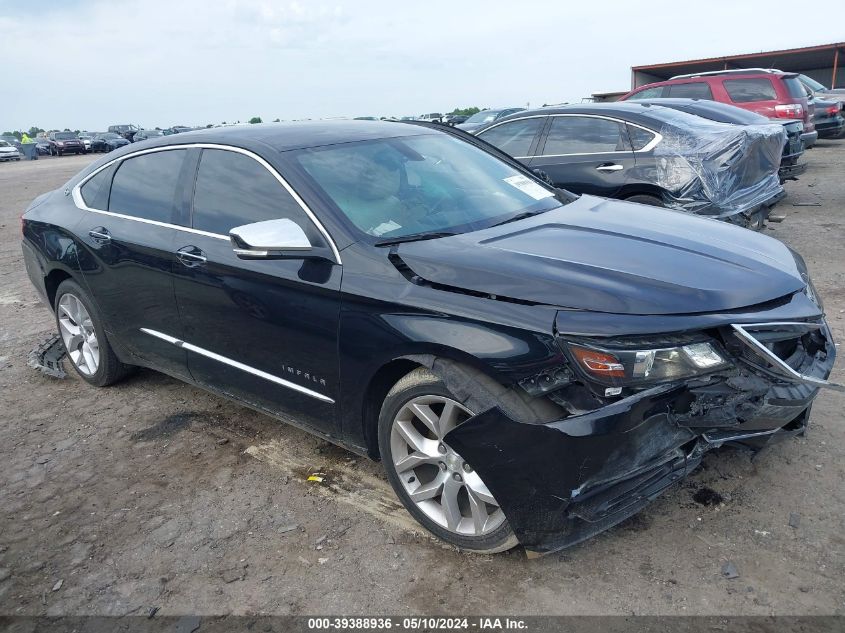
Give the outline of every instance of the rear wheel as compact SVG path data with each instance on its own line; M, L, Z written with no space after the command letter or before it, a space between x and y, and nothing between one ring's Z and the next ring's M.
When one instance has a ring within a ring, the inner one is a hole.
M115 355L106 337L99 314L85 291L75 282L68 279L61 283L57 290L54 304L57 327L68 357L79 375L87 382L96 386L106 386L118 381L131 372L131 367L120 362Z
M386 396L379 419L379 448L388 479L397 495L413 517L434 535L462 549L488 553L504 551L517 545L517 541L499 505L479 475L443 440L448 432L472 416L473 412L453 396L439 378L424 368L418 368L401 379Z

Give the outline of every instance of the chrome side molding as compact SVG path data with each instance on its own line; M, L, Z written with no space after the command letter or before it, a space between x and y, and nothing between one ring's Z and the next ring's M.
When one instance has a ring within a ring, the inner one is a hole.
M285 387L304 394L326 403L334 404L334 400L322 394L274 375L247 365L163 333L146 328L139 328L142 332L179 347L217 361Z
M741 342L751 349L765 360L771 364L771 370L790 382L801 383L820 388L825 388L845 392L845 385L840 384L802 374L793 369L764 345L757 340L747 329L763 329L790 328L798 332L807 332L821 328L820 324L796 322L772 322L768 323L745 324L741 325L735 324L731 325Z

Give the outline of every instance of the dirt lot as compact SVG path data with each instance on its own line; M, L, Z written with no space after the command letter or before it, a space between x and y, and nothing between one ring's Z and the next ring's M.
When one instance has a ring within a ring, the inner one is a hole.
M730 448L710 454L692 478L622 525L576 548L530 562L520 550L497 556L463 555L416 531L381 476L380 467L263 416L148 370L117 386L99 391L73 376L61 381L42 376L26 366L27 353L55 329L50 312L38 301L23 269L18 216L36 195L59 186L91 157L69 157L0 165L0 471L0 614L142 614L155 605L161 614L490 613L537 614L845 614L845 395L827 391L816 400L810 435L771 447L755 457ZM806 154L810 168L800 181L786 184L790 196L777 209L788 217L766 231L805 254L838 341L845 339L845 143L823 142ZM307 473L318 470L329 474L322 484L305 481ZM726 580L720 572L730 560L740 577ZM842 357L833 378L845 382Z

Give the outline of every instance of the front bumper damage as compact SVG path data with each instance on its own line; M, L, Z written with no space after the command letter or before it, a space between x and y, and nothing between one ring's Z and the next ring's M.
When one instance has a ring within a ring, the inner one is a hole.
M806 428L811 406L820 386L836 386L825 383L835 361L835 348L825 323L815 326L824 341L819 349L797 349L788 360L791 375L748 348L748 362L740 361L734 370L699 379L661 385L620 399L596 410L543 424L517 422L497 407L481 413L450 432L445 440L477 471L503 509L514 532L530 555L539 555L569 547L615 525L634 514L698 466L704 453L727 443L742 444L758 450L773 440L801 434Z

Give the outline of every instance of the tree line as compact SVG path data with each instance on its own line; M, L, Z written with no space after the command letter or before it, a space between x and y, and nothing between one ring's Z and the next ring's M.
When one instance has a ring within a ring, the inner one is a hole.
M473 107L455 108L448 114L471 116L481 111L483 108ZM34 138L40 133L46 133L44 129L36 126L32 126L25 133L30 137ZM13 136L20 140L25 132L19 130L3 132L3 136ZM249 119L249 124L255 124L262 123L262 118L257 116ZM79 134L81 130L72 130L66 128L62 131L69 132L73 132ZM273 122L280 122L280 119L276 118ZM209 123L206 127L213 127ZM224 120L223 125L227 124ZM154 129L161 129L157 127Z

